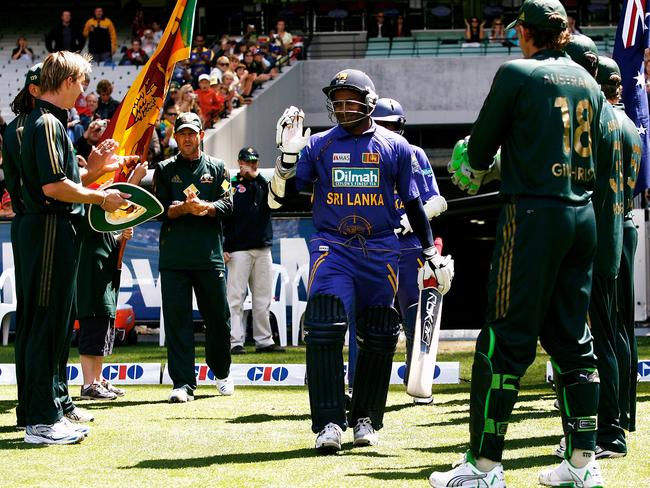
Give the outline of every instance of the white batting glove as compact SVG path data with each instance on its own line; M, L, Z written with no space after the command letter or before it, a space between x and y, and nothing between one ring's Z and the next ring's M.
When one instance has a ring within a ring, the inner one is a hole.
M292 106L287 108L278 120L276 128L276 143L282 154L282 163L293 164L297 162L300 151L307 145L311 133L310 128L303 132L304 112L296 107Z
M454 275L454 262L451 255L441 256L438 252L434 245L422 251L425 258L425 263L418 273L418 286L420 290L433 285L444 295L449 291ZM435 279L435 283L430 282Z
M394 231L396 235L405 235L413 231L409 220L407 215L403 214L400 220L400 227L396 229Z

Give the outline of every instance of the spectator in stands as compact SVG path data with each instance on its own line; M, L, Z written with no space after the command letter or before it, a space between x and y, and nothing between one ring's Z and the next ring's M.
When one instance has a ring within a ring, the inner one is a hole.
M578 28L575 17L569 14L567 15L568 23L568 28L571 34L577 34L581 35L582 33L580 29Z
M293 47L293 35L286 31L286 23L284 19L279 19L276 24L276 33L274 39L275 43L281 47L284 54L290 52Z
M153 20L151 24L151 28L155 45L158 46L162 38L164 32L163 31L160 24L158 20Z
M138 8L135 13L134 18L132 22L132 38L137 38L139 39L143 37L146 26L144 19L144 12L142 8Z
M98 144L104 131L108 124L108 120L102 119L94 120L89 124L88 130L86 129L81 137L75 142L75 149L77 154L87 160L93 147Z
M236 108L242 105L244 99L234 90L234 82L235 76L233 72L228 71L223 74L221 84L215 79L211 79L211 89L215 90L215 92L223 97L225 105L224 110L221 115L222 119L226 117L232 112L233 108Z
M255 74L249 73L245 64L242 63L237 66L235 71L238 81L234 82L234 88L237 93L245 99L251 98L251 94L253 90L253 82L255 78Z
M117 49L117 36L115 28L111 20L104 17L103 7L96 7L94 11L94 16L86 21L83 31L83 35L88 39L88 52L93 56L93 60L99 64L100 62L112 63L112 57Z
M127 49L119 63L121 65L125 65L142 66L148 61L149 57L146 53L142 48L140 39L136 38L131 41L131 47Z
M191 50L190 57L190 67L194 86L198 83L198 78L201 74L205 74L209 75L214 62L214 52L210 49L205 47L205 39L203 35L199 34L195 36L194 45L196 46Z
M83 109L83 114L78 110L81 122L84 128L84 130L88 129L90 122L95 119L95 114L98 107L98 96L92 92L84 96L85 103L85 107Z
M178 61L174 67L172 78L173 82L177 83L179 87L187 83L191 83L192 79L192 73L190 68L190 64L189 60Z
M61 14L61 22L52 28L45 38L46 48L48 52L62 51L63 50L74 52L78 52L82 50L85 44L85 38L80 27L72 22L72 16L70 10L63 10Z
M391 36L391 32L389 24L385 21L385 17L384 12L380 11L375 14L375 18L374 22L369 22L367 36L367 38L388 38Z
M211 70L210 75L210 80L216 77L221 83L222 74L230 69L230 59L226 56L220 56L217 60L216 67Z
M405 21L404 16L399 13L396 18L392 37L411 37L411 30Z
M198 105L197 96L191 84L186 84L181 87L179 91L178 112L180 113L191 112L201 116L200 106Z
M178 109L175 104L171 104L166 107L160 120L157 126L157 130L161 146L163 159L166 159L174 155L177 151L177 144L173 136L175 120L178 115Z
M26 61L30 63L33 62L34 56L33 50L29 47L27 40L24 36L19 36L16 42L16 48L14 48L12 52L11 59L16 61L17 60Z
M105 119L110 119L115 112L120 102L112 98L113 86L109 80L104 79L99 81L96 90L99 97L98 107L96 113L98 118Z
M153 31L150 29L146 29L141 39L141 46L142 48L149 58L152 56L156 49L159 41L156 41L154 35Z
M9 193L6 188L5 188L2 194L0 213L0 218L9 219L13 219L16 215L13 209L11 197ZM2 139L0 136L0 149L2 144ZM2 160L0 155L0 164Z
M207 129L212 127L213 124L219 120L219 115L224 109L225 103L222 95L211 89L210 75L205 74L199 75L199 88L196 93L201 115L203 127Z
M465 18L465 36L464 34L465 43L462 45L465 47L469 47L480 46L480 43L485 40L485 33L484 29L486 22L485 20L481 21L476 17L471 17L469 20Z
M504 43L506 39L505 30L503 21L501 17L497 17L493 19L489 38L491 43Z
M79 115L74 107L68 110L67 133L69 137L73 144L83 135L84 129L80 119Z
M246 30L242 38L242 42L247 43L256 43L258 39L258 36L256 26L253 24L249 24L246 26Z
M228 35L223 35L220 39L219 44L219 48L215 50L215 55L217 58L217 62L219 57L223 56L227 56L233 52L233 49Z
M167 94L167 98L165 101L165 106L170 103L177 104L179 99L179 93L180 85L175 81L171 81Z
M233 212L224 222L224 260L228 268L227 295L231 318L231 354L244 354L245 327L242 318L243 306L249 285L252 297L253 337L256 345L256 352L284 352L284 349L274 343L270 321L270 309L273 293L273 271L271 253L273 234L270 209L267 202L268 192L268 183L258 170L259 153L252 147L241 148L238 156L239 174L233 181Z

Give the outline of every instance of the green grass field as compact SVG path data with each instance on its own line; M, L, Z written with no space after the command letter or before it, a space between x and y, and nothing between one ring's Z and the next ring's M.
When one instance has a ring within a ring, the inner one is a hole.
M239 387L233 397L218 397L212 387L199 387L196 401L186 404L167 404L168 386L127 386L127 397L106 403L79 401L78 405L93 411L96 417L90 436L80 445L42 447L26 445L14 427L15 387L0 386L0 486L127 486L131 488L161 486L266 487L317 487L428 486L426 479L430 471L447 469L466 448L470 372L473 342L443 342L441 346L440 361L461 361L461 385L434 385L434 405L415 408L401 386L391 387L384 429L380 433L380 446L351 449L352 432L344 432L344 450L336 455L318 456L312 448L314 437L310 429L308 397L306 387ZM557 462L551 454L561 435L559 416L552 406L554 395L543 381L546 356L541 353L525 377L508 433L504 463L508 487L535 487L539 469ZM628 436L629 455L625 458L600 462L609 487L650 487L650 465L643 451L650 443L650 383L641 383L638 394L638 431ZM152 345L117 348L111 362L165 361L165 350ZM287 354L234 356L237 362L293 363L304 361L304 348L290 348ZM13 348L0 348L0 363L13 362ZM641 358L650 358L650 339L639 340ZM70 362L79 361L73 349ZM197 357L202 359L202 348L197 348ZM78 394L78 387L72 387L73 396Z

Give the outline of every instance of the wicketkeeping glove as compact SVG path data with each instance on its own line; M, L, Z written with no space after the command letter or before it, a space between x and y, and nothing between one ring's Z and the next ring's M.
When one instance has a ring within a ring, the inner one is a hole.
M454 275L454 262L451 255L441 256L434 245L422 251L426 261L418 273L418 286L420 290L433 285L444 295L449 291ZM431 284L432 279L436 282Z
M448 171L451 175L451 182L470 195L475 195L492 169L495 163L487 170L477 170L472 168L469 163L467 152L467 147L469 140L469 135L466 138L457 142L453 150L451 159L447 167Z
M282 164L296 164L300 151L305 147L308 142L311 133L310 128L303 132L304 112L296 107L292 106L287 108L277 122L276 131L276 143L282 154Z

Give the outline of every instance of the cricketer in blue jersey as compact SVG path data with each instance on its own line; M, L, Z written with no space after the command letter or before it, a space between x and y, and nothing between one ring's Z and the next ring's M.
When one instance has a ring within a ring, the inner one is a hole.
M401 136L376 125L370 117L377 100L373 83L366 73L348 68L338 73L323 90L327 97L328 111L337 124L334 128L310 137L309 129L303 134L304 113L294 106L287 109L278 122L276 140L281 151L270 186L269 201L271 208L279 208L294 191L307 191L313 187L313 217L316 231L310 243L309 297L304 321L307 371L313 432L318 433L315 446L319 450L336 451L341 449L342 430L354 425L354 446L375 445L378 440L376 432L382 425L393 357L399 330L399 316L392 306L397 287L399 243L394 231L401 223L395 203L395 192L402 199L414 232L420 239L426 259L421 279L435 277L442 291L449 288L454 269L437 253L414 178L410 145ZM359 349L349 415L345 414L344 373L342 352L348 322L356 320L356 339Z

